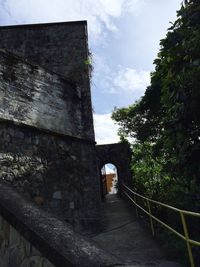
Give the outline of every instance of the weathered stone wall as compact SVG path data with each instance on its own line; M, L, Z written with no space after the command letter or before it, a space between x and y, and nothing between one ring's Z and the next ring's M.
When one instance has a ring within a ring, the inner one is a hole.
M0 47L12 52L0 51L0 175L0 179L16 188L31 198L45 209L50 210L72 224L78 229L89 229L93 231L93 227L97 227L100 196L94 137L91 105L88 66L85 62L88 55L86 22L62 23L5 27L0 27ZM11 55L11 52L18 53L18 56ZM26 60L36 63L37 65L30 63Z
M50 210L78 228L82 226L88 228L97 227L98 223L99 191L97 178L96 160L93 143L83 142L78 139L46 133L37 129L25 126L20 127L10 122L0 121L0 179L16 188L31 198L45 209Z
M10 224L0 216L0 267L29 267L27 266L37 267L41 266L42 267L55 267L55 265L51 264L48 259L47 259L29 242L21 235Z
M80 89L74 85L61 78L57 75L49 72L39 67L37 67L26 62L20 58L10 53L0 50L0 118L7 120L13 121L27 125L61 134L85 138L90 138L82 131L81 98Z
M95 244L73 231L70 225L60 220L51 214L45 212L11 188L0 182L0 267L63 267L72 266L80 267L121 266L119 260L115 258L96 246Z
M81 101L81 110L83 132L92 139L94 140L94 135L91 102L89 76L89 71L87 62L88 56L87 31L87 25L86 21L81 21L79 22L53 23L47 24L20 25L12 26L6 26L0 27L0 48L11 51L48 70L66 77L71 81L79 86L82 100Z

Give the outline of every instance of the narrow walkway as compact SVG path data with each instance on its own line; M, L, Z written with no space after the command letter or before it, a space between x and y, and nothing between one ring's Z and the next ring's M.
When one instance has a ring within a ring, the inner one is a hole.
M97 235L92 237L93 241L99 245L103 249L115 256L122 262L128 266L139 267L182 267L178 264L173 262L167 261L163 253L159 247L148 232L142 227L136 219L133 212L130 211L130 208L126 202L115 195L108 195L106 200L103 205L102 216L102 223L103 231Z

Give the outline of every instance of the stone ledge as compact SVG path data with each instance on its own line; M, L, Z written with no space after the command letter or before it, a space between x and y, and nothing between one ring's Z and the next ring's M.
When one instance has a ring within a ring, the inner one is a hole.
M32 131L39 133L47 134L53 136L59 137L65 140L71 140L79 142L87 143L92 145L96 145L96 141L95 141L92 139L75 136L64 134L57 132L42 128L36 127L37 126L28 125L24 123L17 121L5 119L0 117L0 126L1 124L1 123L5 123L9 125L13 125L19 127L21 128L19 129L29 129Z
M68 25L70 26L72 24L82 24L83 26L87 26L87 20L82 20L78 21L74 21L58 22L42 23L25 24L12 25L8 25L0 26L0 28L14 28L12 27L17 28L34 27L47 26L47 27L51 26L64 25Z
M95 245L84 237L76 233L72 230L71 226L52 215L52 214L45 212L23 197L12 188L0 182L0 214L5 219L26 239L32 244L49 260L56 266L60 267L73 266L79 266L84 267L93 266L91 267L100 266L122 266L118 259L113 257Z

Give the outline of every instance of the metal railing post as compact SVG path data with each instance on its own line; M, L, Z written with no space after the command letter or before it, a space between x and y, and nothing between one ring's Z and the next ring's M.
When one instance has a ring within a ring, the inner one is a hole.
M192 250L189 240L189 237L187 225L184 214L180 211L181 219L183 227L184 233L186 240L187 247L190 263L191 267L195 267L194 261L193 257Z
M195 267L195 266L192 249L192 245L200 247L200 242L195 240L190 239L187 224L186 218L185 217L186 215L200 218L200 213L185 210L181 210L175 207L148 198L136 192L135 192L127 186L128 185L123 184L124 189L123 191L126 196L134 203L136 211L136 214L138 217L139 213L139 209L143 211L147 216L149 216L152 234L154 236L155 234L153 220L154 220L160 224L186 242L190 265L191 267ZM184 234L183 234L179 232L175 229L152 214L151 207L151 203L155 204L160 206L174 211L181 215L181 220L184 232ZM146 208L146 204L143 208L139 203L137 198L141 199L140 198L147 203L148 211ZM125 191L128 190L129 194Z
M151 209L149 200L147 200L147 204L149 213L150 222L152 234L154 237L155 234L153 222L152 217Z

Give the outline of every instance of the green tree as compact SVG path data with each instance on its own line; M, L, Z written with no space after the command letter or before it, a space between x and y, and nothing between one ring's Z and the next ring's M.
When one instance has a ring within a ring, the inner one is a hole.
M140 159L136 159L132 167L134 174L141 179L144 169L148 170L146 177L150 180L150 176L158 169L160 174L159 183L160 187L166 186L166 180L170 179L171 189L169 191L175 198L169 197L171 201L181 206L186 204L195 210L199 210L198 203L193 201L197 195L200 182L200 109L199 107L200 99L200 0L188 0L183 3L181 8L177 13L177 19L169 29L165 39L161 40L160 45L160 50L157 57L154 62L155 66L155 71L151 73L151 85L147 88L143 97L128 108L115 109L111 117L120 125L119 134L124 137L133 137L135 141L135 145L133 145L133 153L135 156L136 151L144 151L140 155ZM155 189L155 183L152 187L147 182L148 188L152 188L152 193ZM182 202L177 200L178 191L182 198ZM144 152L148 143L149 149ZM188 203L188 195L192 201ZM148 154L150 160L147 167L148 158ZM140 171L136 171L136 166L140 169Z

